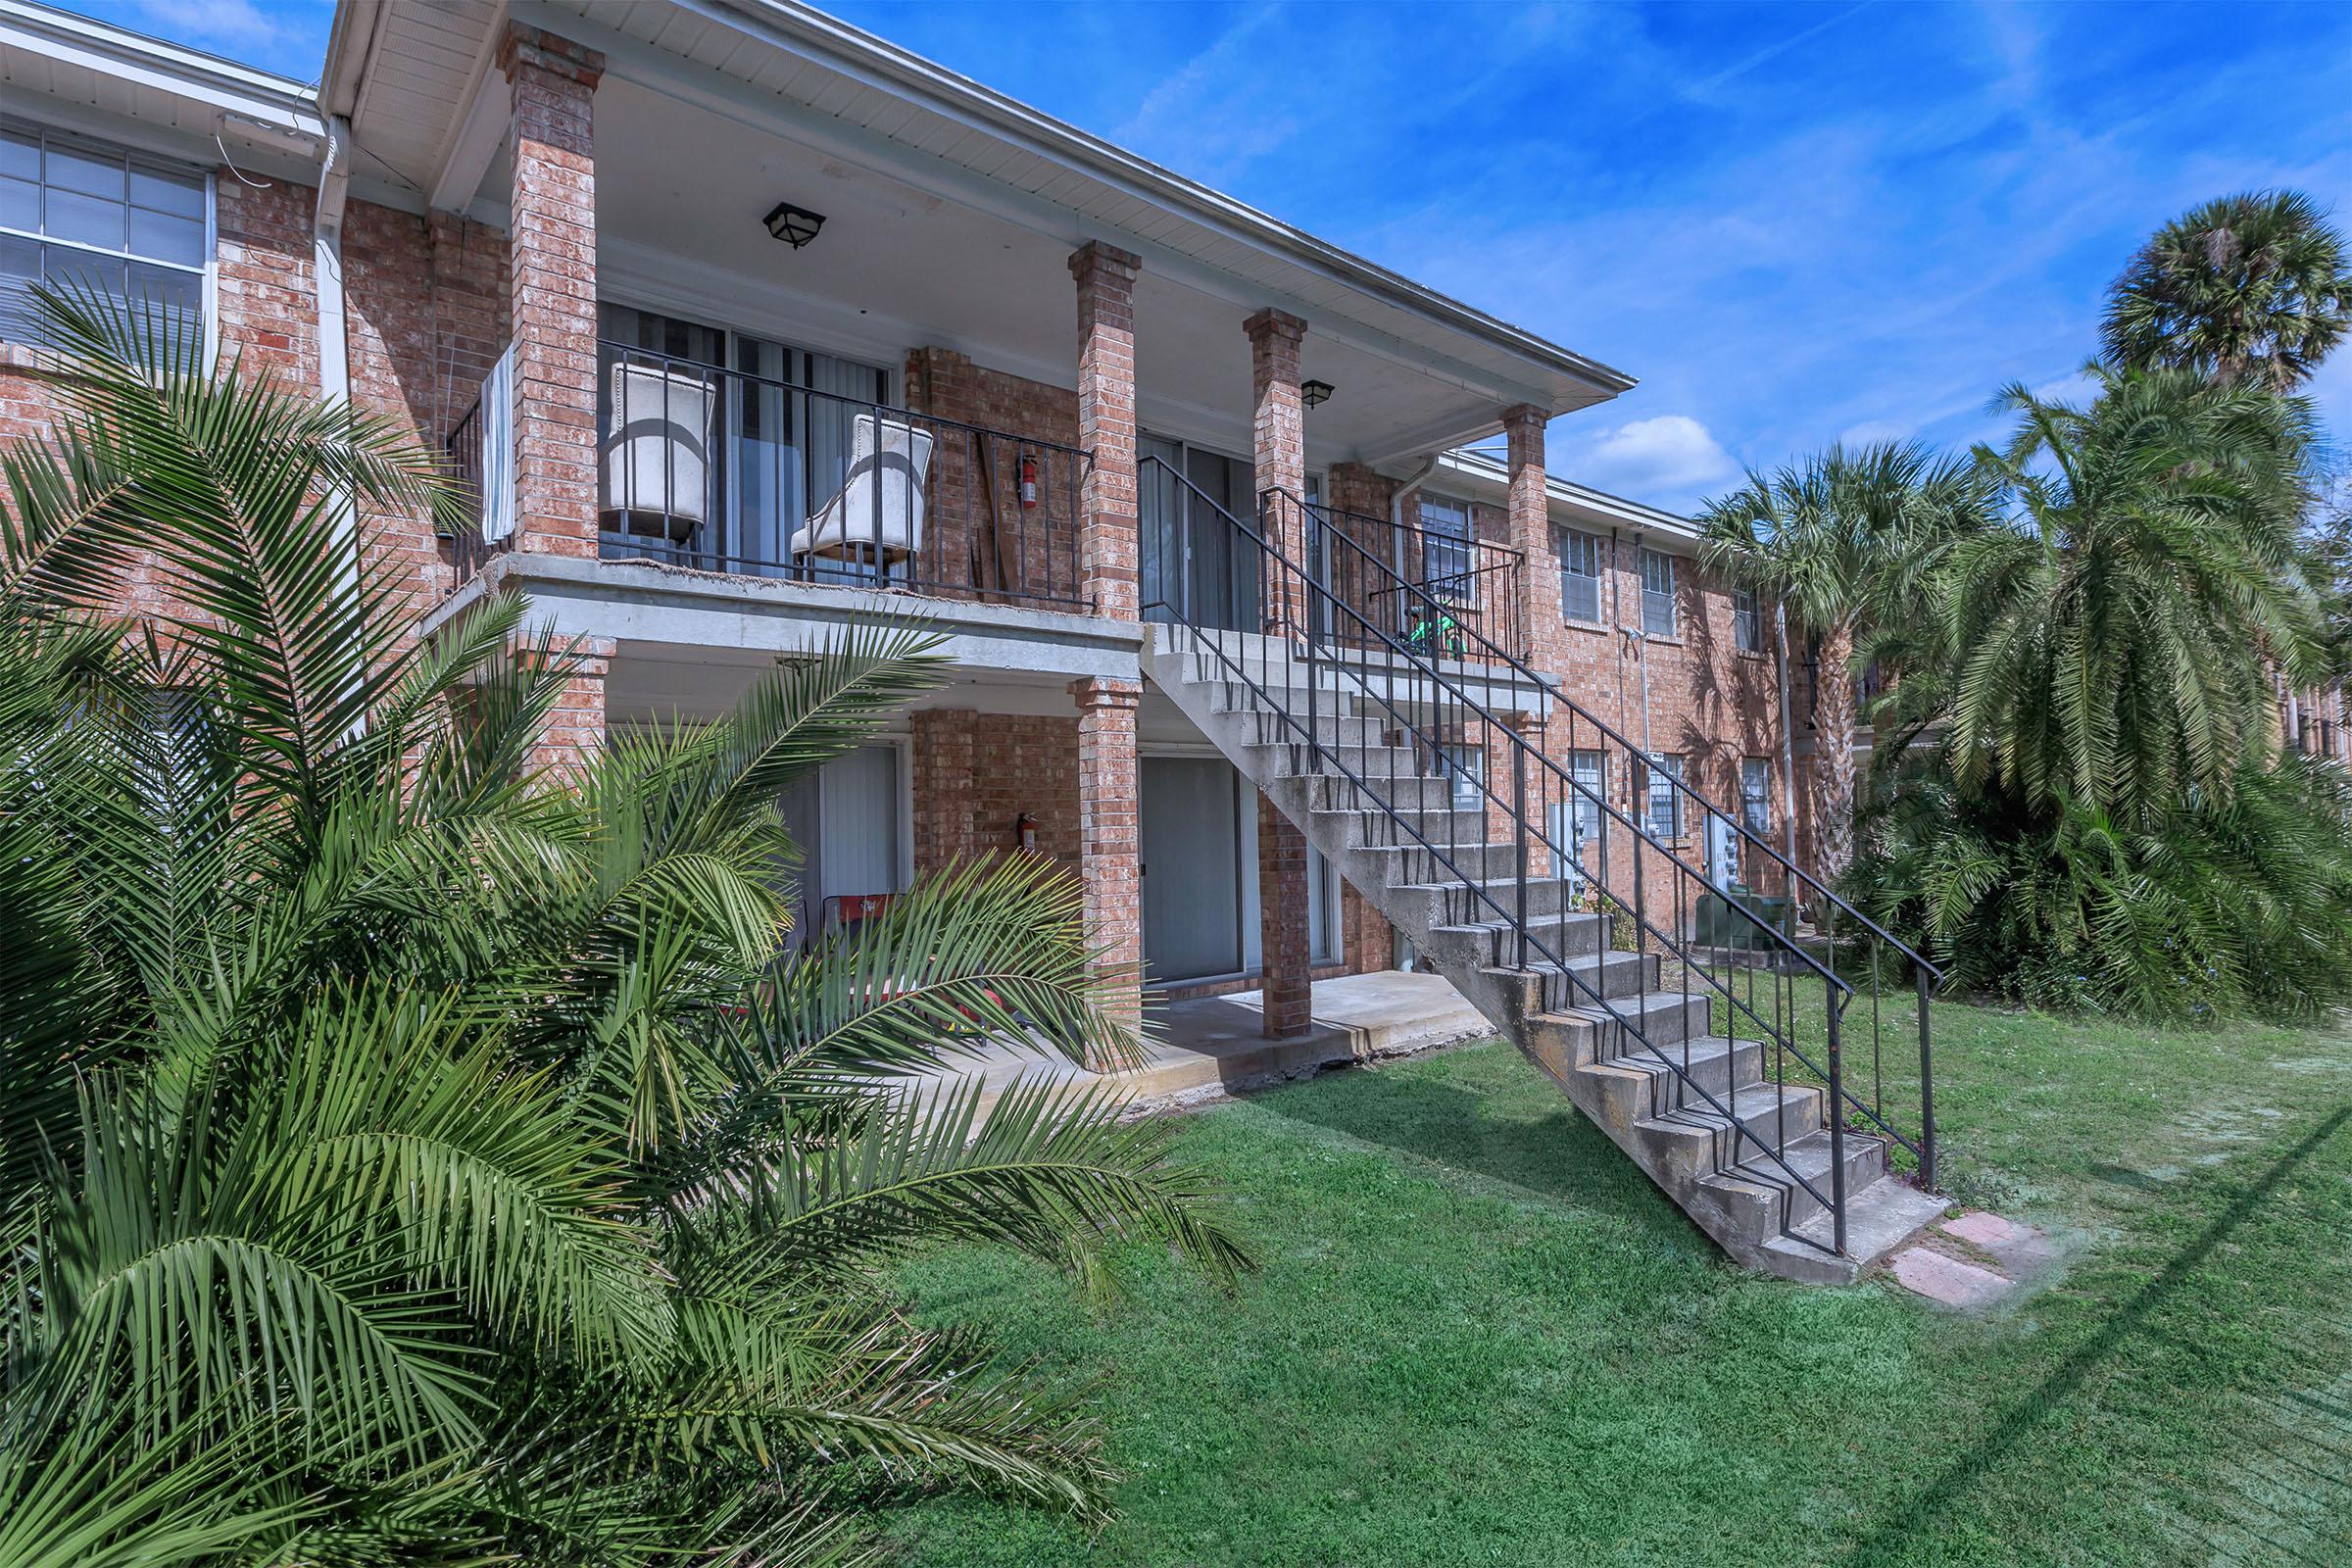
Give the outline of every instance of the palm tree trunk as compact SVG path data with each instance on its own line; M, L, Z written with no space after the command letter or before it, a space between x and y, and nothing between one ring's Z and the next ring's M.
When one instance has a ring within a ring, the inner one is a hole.
M1783 804L1785 854L1791 868L1797 865L1796 812L1797 787L1794 765L1789 671L1790 662L1786 608L1776 603L1776 654L1783 773ZM1795 890L1792 884L1785 890L1788 896L1794 898Z
M1841 623L1823 638L1816 671L1816 774L1821 794L1815 826L1818 874L1833 885L1850 866L1853 856L1855 692L1851 667L1852 628Z

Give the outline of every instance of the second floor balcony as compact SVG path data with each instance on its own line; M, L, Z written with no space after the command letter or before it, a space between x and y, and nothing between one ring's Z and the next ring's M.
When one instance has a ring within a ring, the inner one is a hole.
M610 338L598 342L598 553L601 560L642 562L694 570L1091 613L1096 608L1081 579L1076 521L1088 454L1077 448L906 410L881 400L886 377L870 368L738 334L686 334L684 352L666 352ZM454 467L480 499L481 535L452 541L461 582L512 540L510 390L503 363L449 439Z

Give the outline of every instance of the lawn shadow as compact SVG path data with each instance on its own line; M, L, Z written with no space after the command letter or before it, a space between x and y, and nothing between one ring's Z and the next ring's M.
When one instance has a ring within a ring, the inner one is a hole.
M1628 1221L1700 1250L1708 1245L1692 1225L1602 1132L1565 1101L1531 1120L1496 1116L1477 1094L1451 1084L1373 1070L1348 1072L1251 1098L1253 1104L1294 1121L1319 1126L1445 1167L1500 1182L1565 1205Z
M1919 1494L1902 1502L1892 1516L1839 1559L1839 1568L1874 1568L1930 1528L2020 1441L2051 1417L2151 1314L2163 1306L2217 1249L2247 1221L2288 1177L2352 1119L2352 1103L2337 1109L2276 1162L2127 1302L2113 1311L2095 1334L2010 1410L1986 1436L1946 1468Z

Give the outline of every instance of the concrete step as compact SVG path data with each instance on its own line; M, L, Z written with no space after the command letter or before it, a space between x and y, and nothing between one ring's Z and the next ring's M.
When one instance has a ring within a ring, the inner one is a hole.
M1520 884L1516 878L1488 878L1481 880L1421 884L1392 884L1388 893L1400 900L1413 900L1416 907L1427 906L1423 919L1405 921L1408 929L1446 925L1480 924L1515 918L1521 910ZM1579 891L1557 877L1528 877L1525 882L1524 913L1531 918L1569 911ZM1387 908L1385 897L1375 900Z
M1310 733L1316 741L1332 748L1347 767L1357 767L1356 759L1367 750L1387 747L1393 726L1381 718L1361 716L1334 716L1327 706L1311 717L1304 706L1291 710L1287 715L1258 710L1240 715L1252 722L1255 744L1302 744Z
M1488 833L1488 818L1484 812L1410 808L1393 814L1377 808L1359 808L1351 809L1315 809L1315 831L1333 833L1340 847L1385 848L1412 843L1414 834L1435 844L1478 842Z
M1649 992L1634 997L1612 998L1602 1004L1550 1008L1532 1004L1520 1024L1523 1045L1558 1077L1588 1063L1608 1061L1638 1052L1647 1054L1645 1041L1661 1050L1679 1047L1683 1039L1701 1040L1710 1034L1709 1007L1704 998L1685 998L1681 992ZM1542 1003L1538 990L1553 990L1539 975L1526 979L1531 1001ZM1639 1036L1628 1023L1639 1025Z
M1512 881L1520 858L1516 844L1486 842L1484 822L1475 836L1461 839L1439 838L1426 846L1415 844L1369 848L1361 852L1381 866L1384 886L1438 885L1460 879ZM1505 908L1513 907L1512 901L1505 900Z
M1252 744L1250 749L1276 776L1294 776L1298 773L1335 773L1361 779L1375 791L1393 781L1413 778L1441 778L1427 750L1416 745L1353 745L1319 756L1319 766L1307 767L1307 744L1294 732ZM1265 773L1252 773L1257 778L1265 778Z
M1759 1082L1766 1060L1765 1046L1757 1040L1709 1035L1687 1038L1668 1050L1671 1065L1647 1051L1639 1048L1596 1064L1614 1070L1634 1082L1640 1104L1661 1110L1684 1102L1678 1096L1685 1093L1684 1078L1719 1099Z
M1789 1176L1792 1169L1825 1198L1835 1196L1830 1175L1832 1140L1828 1130L1818 1130L1785 1147L1778 1161L1760 1152L1753 1143L1744 1144L1740 1161L1701 1176L1695 1186L1731 1220L1740 1235L1758 1247L1825 1211L1823 1201ZM1848 1131L1844 1138L1846 1189L1850 1200L1886 1174L1885 1145L1880 1139ZM1653 1123L1659 1136L1679 1137L1686 1130L1671 1120Z
M1888 1173L1848 1198L1845 1257L1828 1255L1835 1243L1835 1222L1826 1210L1794 1226L1794 1237L1773 1236L1762 1245L1774 1271L1789 1278L1828 1283L1844 1283L1912 1242L1951 1206L1944 1197L1925 1192Z
M1421 950L1439 962L1456 961L1486 966L1498 966L1517 962L1518 947L1512 926L1502 920L1432 927ZM1561 958L1597 952L1605 935L1605 918L1588 911L1571 909L1529 918L1529 936Z
M1438 811L1455 809L1452 779L1414 771L1409 767L1401 767L1393 775L1383 772L1367 776L1350 758L1348 764L1363 782L1359 785L1332 770L1305 780L1310 809L1360 809L1373 801L1397 811L1416 810ZM1254 754L1264 749L1248 748Z
M1709 1089L1703 1093L1672 1071L1680 1062L1679 1047L1662 1048L1666 1072L1648 1076L1650 1110L1639 1120L1643 1124L1671 1122L1697 1127L1718 1134L1716 1164L1736 1164L1768 1156L1766 1152L1784 1148L1821 1129L1824 1093L1810 1086L1754 1083L1726 1091ZM1735 1121L1743 1134L1736 1146L1728 1135Z

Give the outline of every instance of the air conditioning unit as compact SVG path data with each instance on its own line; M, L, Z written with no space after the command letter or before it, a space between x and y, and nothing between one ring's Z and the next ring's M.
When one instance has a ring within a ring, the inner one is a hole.
M660 366L620 361L610 371L610 428L603 447L603 512L607 530L685 542L709 519L712 416L716 389L710 376Z

